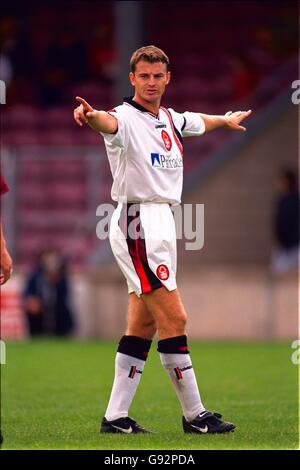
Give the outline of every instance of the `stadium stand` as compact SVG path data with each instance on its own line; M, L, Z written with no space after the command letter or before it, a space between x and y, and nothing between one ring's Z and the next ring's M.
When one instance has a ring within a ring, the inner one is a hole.
M19 237L15 249L18 264L27 264L38 249L49 242L65 250L74 233L79 233L82 239L79 251L71 256L71 264L83 265L87 262L91 234L89 229L77 232L80 221L95 220L94 212L98 202L109 201L111 179L108 164L103 157L104 148L101 138L88 129L78 129L72 118L75 95L82 95L96 107L108 109L114 105L114 81L117 71L113 37L114 27L113 10L109 2L99 2L95 11L79 3L74 11L69 10L58 19L53 10L45 6L22 12L22 20L10 17L8 9L1 21L1 39L6 57L15 64L16 75L12 74L8 90L10 101L5 114L2 143L18 160L15 182ZM296 19L294 2L265 2L265 8L257 1L244 3L232 2L185 2L185 9L176 8L176 2L160 2L158 15L156 2L145 2L145 31L149 32L145 42L156 44L166 50L171 59L171 69L174 81L169 86L164 103L180 111L188 109L217 114L233 108L254 108L256 114L270 104L294 77L297 64L294 39ZM185 172L187 176L192 174L233 137L225 132L219 131L202 139L190 139L186 144ZM94 39L92 48L79 25L88 21ZM78 57L82 66L81 73L74 74ZM34 86L27 79L32 70L35 74ZM242 83L244 87L235 89L236 83ZM98 172L98 180L94 172L96 167Z

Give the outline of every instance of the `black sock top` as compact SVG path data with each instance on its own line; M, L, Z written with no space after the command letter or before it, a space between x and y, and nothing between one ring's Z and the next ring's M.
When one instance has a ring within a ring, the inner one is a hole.
M189 352L187 344L187 336L185 335L181 335L183 336L180 336L169 338L164 339L159 341L157 350L161 353L172 354L189 354Z
M125 335L121 339L119 343L118 352L133 357L146 361L151 345L152 341L136 336Z

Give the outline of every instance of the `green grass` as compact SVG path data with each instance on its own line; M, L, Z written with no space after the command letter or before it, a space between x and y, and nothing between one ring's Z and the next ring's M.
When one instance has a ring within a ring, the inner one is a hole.
M294 449L299 447L298 404L298 369L291 362L292 349L288 343L190 343L190 349L203 400L207 408L219 412L238 426L236 432L228 435L184 435L181 429L181 412L168 377L162 368L157 353L153 347L134 402L129 414L143 425L155 432L151 435L99 435L98 430L100 418L104 414L112 383L115 351L117 342L96 342L50 341L7 344L7 364L2 367L2 426L5 436L4 449L177 449Z

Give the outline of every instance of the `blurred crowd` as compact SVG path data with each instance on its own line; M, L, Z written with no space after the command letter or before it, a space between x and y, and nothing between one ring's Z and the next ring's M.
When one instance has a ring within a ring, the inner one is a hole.
M113 43L113 33L111 24L96 17L94 23L89 23L89 35L83 34L72 22L68 22L67 11L65 21L53 22L47 15L47 9L41 9L21 17L15 16L2 16L0 23L0 77L7 84L8 94L8 102L12 105L18 103L45 106L61 104L65 101L64 96L68 88L86 80L95 80L105 82L111 82L114 78L114 71L115 53Z
M76 3L76 8L60 8L59 15L55 8L46 3L11 14L7 5L0 21L0 78L7 83L9 103L34 104L40 106L63 104L68 96L68 88L89 81L106 84L112 83L118 73L117 64L118 60L114 40L113 2L99 2L89 5ZM232 98L240 99L255 90L260 80L258 63L267 63L275 59L287 57L297 49L297 20L290 2L276 2L271 12L274 17L266 24L262 24L258 17L256 26L245 22L248 40L246 44L239 36L241 27L247 18L241 18L236 37L235 54L231 53ZM205 54L202 28L199 28L194 42L185 53L199 54L199 45L203 46L201 54ZM155 24L147 24L153 20L148 20L145 29L150 36L145 41L156 41L158 37L155 29ZM178 8L184 8L185 15L192 20L192 9L178 4ZM155 7L145 2L144 8L148 9L150 14ZM222 37L220 39L217 53L222 54ZM218 36L218 28L211 33ZM231 5L227 8L237 8ZM178 54L180 59L180 48Z

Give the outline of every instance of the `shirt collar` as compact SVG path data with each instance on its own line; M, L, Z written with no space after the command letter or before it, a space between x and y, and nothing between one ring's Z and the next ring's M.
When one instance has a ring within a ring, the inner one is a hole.
M158 118L158 115L150 111L138 103L133 100L133 96L129 97L124 97L123 101L129 104L134 107L140 111L148 113L153 116L157 118Z

